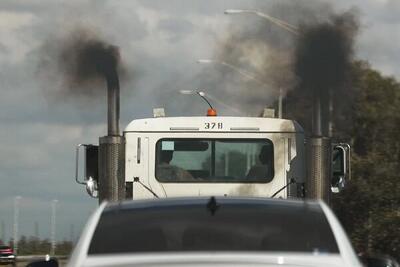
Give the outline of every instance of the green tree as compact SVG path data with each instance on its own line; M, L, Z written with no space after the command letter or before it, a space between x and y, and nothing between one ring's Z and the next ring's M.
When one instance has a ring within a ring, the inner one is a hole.
M400 157L400 115L399 111L400 103L400 85L393 77L385 77L361 61L354 65L354 83L357 97L354 102L353 119L353 124L348 130L351 134L354 151L352 159L353 167L353 179L343 193L335 197L334 206L337 214L351 237L354 244L358 251L383 253L398 257L400 249Z
M28 238L27 245L29 246L31 254L34 255L40 254L40 242L39 238L32 236Z
M30 249L27 245L27 240L26 236L22 235L18 241L18 254L21 255L26 255L30 254Z
M57 247L56 252L57 255L70 255L70 254L72 250L73 246L72 242L64 240L62 241L57 243Z
M25 236L21 236L18 243L18 255L44 255L50 253L51 244L48 239L41 239L32 236L28 238ZM72 242L64 240L56 243L56 255L68 255L71 253L73 246ZM13 246L13 240L10 241L10 246Z
M51 244L49 240L48 239L44 239L40 241L40 253L44 253L45 254L49 253L51 248Z

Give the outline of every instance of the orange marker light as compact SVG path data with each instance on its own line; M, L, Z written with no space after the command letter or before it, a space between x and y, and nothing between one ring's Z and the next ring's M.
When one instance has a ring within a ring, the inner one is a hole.
M207 110L207 116L217 116L217 111L214 109L211 108Z

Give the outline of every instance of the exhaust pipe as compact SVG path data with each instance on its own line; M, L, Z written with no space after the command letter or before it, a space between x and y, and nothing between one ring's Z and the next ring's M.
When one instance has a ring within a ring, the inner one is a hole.
M107 115L108 119L108 136L119 136L119 119L120 107L119 80L117 70L114 69L109 72L106 79L107 85L107 93L108 111Z
M322 199L325 203L329 204L330 203L331 159L331 142L330 138L318 136L313 136L309 138L307 148L307 154L308 166L307 170L306 197L313 199Z
M316 91L314 91L314 97L312 123L312 136L309 138L307 148L307 160L308 168L306 188L306 197L313 199L323 199L328 205L330 202L331 160L331 142L330 138L324 136L322 129L321 95Z
M116 68L106 74L107 90L107 101L108 111L107 115L108 127L108 135L99 138L99 203L105 200L112 202L121 201L124 199L125 192L124 188L125 182L125 138L119 134L119 120L120 106L119 101L120 95L119 80Z

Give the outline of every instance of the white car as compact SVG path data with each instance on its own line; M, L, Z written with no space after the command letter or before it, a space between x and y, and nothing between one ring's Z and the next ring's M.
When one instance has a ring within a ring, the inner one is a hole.
M74 250L67 266L71 267L80 266L147 266L221 266L326 266L355 267L362 266L340 224L330 209L323 202L286 200L257 198L226 198L203 197L201 198L181 198L135 201L113 204L103 203L90 218Z

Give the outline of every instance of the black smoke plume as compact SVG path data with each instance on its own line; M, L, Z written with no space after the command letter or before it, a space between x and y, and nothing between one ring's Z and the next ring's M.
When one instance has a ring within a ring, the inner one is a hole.
M354 63L354 44L356 35L359 27L358 18L356 10L351 10L341 14L332 14L321 21L305 25L300 25L299 28L303 29L297 40L296 47L293 55L293 70L297 78L298 83L294 90L289 91L285 101L286 114L288 118L294 119L301 123L307 132L311 132L311 127L312 107L316 99L319 98L321 102L322 128L322 134L326 135L338 133L342 124L349 128L351 124L352 102L355 97L355 93L351 86L353 77L352 66ZM301 113L297 112L302 109Z
M230 97L235 104L242 109L252 114L266 105L270 106L275 105L280 91L286 94L295 94L296 101L309 98L313 91L324 92L323 97L327 97L329 89L333 89L337 92L342 92L348 87L342 86L351 80L349 68L353 59L354 41L358 27L357 13L355 9L344 13L336 14L334 6L327 2L310 0L302 1L279 0L274 2L264 3L252 8L284 21L298 29L298 33L294 34L271 22L254 15L246 14L236 15L232 20L232 24L228 32L216 47L214 58L221 62L225 62L251 73L257 80L247 78L225 66L217 65L203 76L201 82L210 88L217 88L215 94L219 97ZM305 99L301 106L312 106Z
M333 15L328 21L302 27L299 29L304 29L299 36L294 56L294 70L299 80L299 85L302 90L310 90L315 93L323 94L334 89L339 89L345 85L349 78L350 69L353 61L353 51L354 37L357 31L358 27L356 16L350 12L339 15Z
M58 58L58 66L64 78L66 85L72 92L84 90L105 80L107 81L108 86L118 86L118 72L120 68L120 57L118 47L110 44L88 31L82 30L77 30L67 37L65 42L62 46ZM84 92L79 92L86 94L91 92L91 90ZM96 86L100 90L104 89L100 86Z

